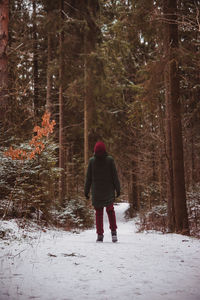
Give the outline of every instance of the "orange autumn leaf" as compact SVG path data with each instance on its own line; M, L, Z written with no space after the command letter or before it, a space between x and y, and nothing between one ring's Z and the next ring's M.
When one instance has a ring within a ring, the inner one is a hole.
M16 160L33 159L35 158L35 154L41 154L45 147L44 143L42 141L43 138L48 136L51 133L53 133L53 130L56 123L55 120L50 121L50 113L46 112L45 112L42 118L42 127L38 126L33 127L33 132L36 133L29 142L29 143L31 147L32 145L33 149L30 153L27 152L23 149L13 149L11 145L10 149L4 153L6 156L12 158L12 160Z

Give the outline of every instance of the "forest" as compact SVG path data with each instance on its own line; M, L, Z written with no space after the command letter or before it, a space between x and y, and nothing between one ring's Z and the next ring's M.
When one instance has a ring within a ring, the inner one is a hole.
M75 228L90 228L93 224L93 212L90 201L84 198L84 181L89 158L93 155L94 146L97 141L103 141L109 154L113 156L116 162L122 189L121 197L115 201L128 202L127 218L138 216L138 227L140 231L154 229L164 233L173 232L200 237L200 50L200 0L194 0L15 0L0 0L0 195L0 219L5 220L16 218L25 222L29 220L62 226L68 230Z

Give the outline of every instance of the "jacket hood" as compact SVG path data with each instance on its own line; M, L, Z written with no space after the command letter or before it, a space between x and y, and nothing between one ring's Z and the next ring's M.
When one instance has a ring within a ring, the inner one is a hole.
M106 152L106 148L104 143L100 141L96 143L94 149L95 156L100 157L98 156L103 156Z

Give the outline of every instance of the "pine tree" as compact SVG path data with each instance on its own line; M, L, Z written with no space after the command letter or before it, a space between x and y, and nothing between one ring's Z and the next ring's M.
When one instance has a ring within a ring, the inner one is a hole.
M60 0L60 23L59 44L59 167L61 171L59 182L59 195L60 203L62 204L64 200L66 192L66 178L65 173L66 169L65 167L66 163L65 158L66 160L65 136L64 131L64 109L63 88L63 67L64 69L63 48L64 35L63 26L63 19L64 1Z
M0 115L0 124L4 123L5 121L6 115L6 111L8 107L8 58L7 54L8 40L8 34L9 14L9 0L4 0L0 2L0 100L1 104Z
M179 65L177 53L179 44L178 37L177 12L177 2L173 0L166 0L164 7L165 11L166 28L167 27L166 35L167 51L166 82L166 105L170 115L169 120L170 126L168 126L168 133L169 139L171 135L171 147L172 151L168 153L169 160L172 160L172 172L169 174L173 176L173 186L175 221L175 227L177 232L189 234L188 218L187 214L186 199L185 184L184 171L183 148L182 136L181 115L181 106L179 98L180 94L179 90L180 82L178 71L178 65ZM172 199L169 203L170 219L170 221L173 217L173 204L171 203ZM168 149L170 150L170 145Z
M37 14L36 9L36 0L32 0L32 7L33 11L32 15L33 29L33 83L34 93L33 97L34 101L34 111L35 119L38 120L39 118L39 108L40 110L39 103L39 89L38 85L39 85L38 66L38 48L37 33L36 14Z
M96 21L97 15L99 11L99 4L98 0L86 0L84 7L85 28L84 37L84 54L85 58L84 65L85 70L84 79L85 88L84 111L84 156L85 172L87 167L89 154L89 138L91 134L91 128L94 124L93 125L95 106L95 95L94 90L96 89L94 80L96 71L95 68L96 64L95 63L95 57L96 59L95 52L96 46L99 39L100 31Z

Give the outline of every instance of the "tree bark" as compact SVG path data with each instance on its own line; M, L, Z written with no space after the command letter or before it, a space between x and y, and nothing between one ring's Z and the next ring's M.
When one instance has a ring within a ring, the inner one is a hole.
M51 26L52 12L49 8L47 11L48 26L47 41L48 44L47 47L48 54L47 55L47 84L46 101L46 110L51 113L52 113L51 93L52 91L52 78L50 64L51 66L52 54L52 35Z
M192 130L191 143L191 183L190 181L191 186L194 186L195 182L195 175L194 177L195 169L195 161L194 146L194 141L193 130ZM194 125L193 127L193 121L192 123L192 129L193 129Z
M178 71L178 59L177 55L178 45L178 36L177 13L177 0L164 0L164 6L166 25L167 30L166 31L167 55L167 71L168 83L166 87L167 100L166 100L169 110L170 116L169 123L170 121L169 132L171 129L171 138L172 158L173 180L174 203L176 232L188 234L189 230L186 202L185 182L184 171L183 144L182 137L181 112L181 105L179 97L179 91L180 81Z
M165 175L164 175L166 167L164 164L166 144L165 133L164 122L164 118L161 102L159 105L159 133L160 137L159 144L159 160L158 175L159 189L159 193L160 203L163 203L165 193L164 192L164 181Z
M172 151L172 144L171 123L170 114L171 110L170 91L169 83L170 79L169 69L170 53L170 47L169 43L170 39L169 35L168 12L169 8L168 0L164 0L163 5L163 9L165 18L164 29L164 44L166 64L164 72L165 95L165 108L166 106L165 115L165 147L166 157L167 187L167 201L168 207L167 205L168 221L168 232L174 232L176 227L175 225L175 221L174 198L174 191L173 174Z
M66 154L64 134L64 110L63 89L63 66L64 62L63 55L63 42L64 38L63 23L63 17L64 1L60 0L60 24L59 45L59 167L61 170L59 181L59 200L62 205L66 194L66 175L65 177Z
M84 111L84 161L85 173L86 173L89 155L89 137L93 120L93 115L95 103L94 99L95 97L94 91L95 61L93 55L95 51L98 38L98 33L99 35L97 24L96 26L95 20L96 14L98 10L98 1L86 1L87 3L84 8L86 25L85 24L84 45L85 67L84 74L85 88Z
M165 71L165 84L166 92L165 96L166 102L166 125L165 123L166 129L166 146L165 144L166 149L167 175L167 189L168 217L168 228L169 232L174 232L175 230L175 221L174 200L174 194L173 175L172 154L171 133L170 112L169 91L169 73L167 68Z
M5 121L6 116L6 112L8 105L8 58L7 54L8 38L8 34L9 14L9 0L3 0L1 1L0 2L0 99L1 103L0 112L0 123L4 123Z
M89 110L88 97L86 90L85 92L84 109L84 171L86 176L88 162L89 156L89 113L88 108ZM87 79L87 75L85 74L85 83ZM88 72L85 69L85 73ZM84 84L86 85L86 83ZM86 66L85 67L86 69Z
M32 4L33 6L33 77L34 99L34 112L35 120L37 121L39 118L39 84L38 65L38 46L37 33L36 14L36 0L33 0Z
M84 77L85 85L85 89L84 110L84 156L85 174L86 172L88 163L89 153L89 134L92 123L91 121L92 119L93 103L94 99L93 88L94 90L93 84L92 69L91 58L91 54L93 50L94 52L95 46L95 42L94 44L90 36L92 33L90 29L86 28L85 36L84 41L84 46L85 64Z
M137 183L136 166L136 162L134 161L132 161L131 164L130 182L129 190L129 194L130 212L130 217L133 217L134 213L138 211L139 211L139 201L138 196Z

